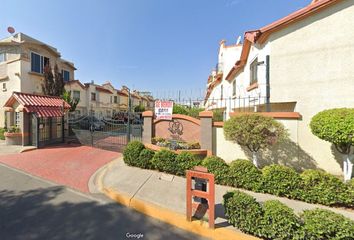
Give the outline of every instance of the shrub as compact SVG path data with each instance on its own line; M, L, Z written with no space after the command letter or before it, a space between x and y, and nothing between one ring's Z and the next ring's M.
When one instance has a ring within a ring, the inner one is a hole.
M326 205L336 205L339 203L344 202L346 187L344 183L336 177L332 175L319 170L306 170L301 174L302 182L302 192L299 198L307 202L314 203L320 203Z
M199 118L199 113L205 110L203 109L205 108L193 107L188 110L188 115L195 118Z
M151 143L156 145L158 143L167 141L163 138L161 137L154 137L151 139Z
M214 109L213 111L212 109L213 115L213 119L214 121L218 121L222 122L224 119L224 109Z
M176 163L178 166L178 168L176 174L179 175L185 175L185 171L188 170L192 169L192 168L201 164L201 160L197 159L194 155L188 152L181 152L176 158Z
M139 164L139 157L142 150L145 149L145 145L138 141L133 141L129 143L128 143L126 147L123 152L123 159L126 164L130 166L138 166Z
M293 198L297 198L300 194L301 180L300 175L291 168L279 165L273 165L267 166L262 169L262 191L268 193L273 194L279 196L284 196Z
M175 104L173 106L173 114L179 114L188 115L188 109L185 107L181 105Z
M201 147L199 143L200 142L190 142L192 143L187 143L188 149L200 149Z
M287 132L284 127L282 123L278 122L272 118L258 114L244 114L231 118L224 123L224 134L226 139L234 142L242 146L246 147L252 152L253 156L253 162L258 168L257 153L260 149L264 149L287 137Z
M140 152L139 159L139 160L136 166L141 168L148 169L152 169L153 167L152 160L153 156L154 158L155 152L149 149L144 149Z
M227 192L223 197L224 201L225 213L228 218L229 223L236 227L240 230L244 232L253 234L258 236L261 235L262 230L261 225L262 217L263 213L261 205L254 198L247 194L240 191Z
M316 209L312 210L305 210L302 216L304 223L302 230L304 237L304 239L309 240L329 239L334 240L345 240L354 239L354 221L352 221L339 214L337 214L328 210L320 209Z
M263 207L263 216L261 225L263 226L262 232L262 236L268 239L293 239L297 233L301 225L300 217L296 216L293 210L277 200L272 200L264 202Z
M344 202L347 207L349 207L353 208L354 206L354 178L350 180L352 181L347 182L346 185L346 191L344 195Z
M0 140L5 140L5 138L4 134L6 130L7 129L1 128L0 129Z
M176 174L178 171L178 166L176 163L176 156L178 155L171 151L163 149L155 154L152 160L154 167L160 171L167 172L167 173Z
M229 175L230 179L230 185L237 187L246 189L251 190L258 190L261 177L261 171L254 166L249 160L234 160L230 165Z
M208 172L213 173L215 178L215 182L219 184L229 184L229 165L222 159L218 157L214 156L211 156L206 158L202 161L202 165L208 169Z

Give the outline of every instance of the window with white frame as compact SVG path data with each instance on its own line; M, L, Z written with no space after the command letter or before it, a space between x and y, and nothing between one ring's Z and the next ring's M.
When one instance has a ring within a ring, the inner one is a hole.
M251 64L250 67L250 85L257 83L258 81L257 77L258 73L257 74L258 70L258 58L255 58Z
M44 71L45 66L49 65L50 63L49 58L45 57L33 52L31 52L31 71L34 72L39 73L43 73Z
M232 96L236 96L236 80L234 80L232 84Z
M20 126L20 113L19 112L15 112L15 125L18 129Z
M114 102L115 104L118 103L118 96L114 96Z
M80 91L73 91L73 99L78 100L80 100Z
M6 53L5 52L1 52L0 55L0 63L1 63L6 61Z

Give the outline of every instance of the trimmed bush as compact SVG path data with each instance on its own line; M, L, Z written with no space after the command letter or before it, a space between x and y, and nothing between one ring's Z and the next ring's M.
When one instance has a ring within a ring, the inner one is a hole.
M152 162L155 168L160 171L169 173L174 174L176 174L178 171L178 165L176 164L176 160L177 154L174 153L174 152L164 149L154 154L152 161Z
M300 195L301 181L300 175L291 168L279 165L273 165L267 166L262 169L262 191L268 193L273 194L279 196L283 196L292 198L296 198Z
M344 200L345 206L352 208L354 208L354 178L345 184L346 186L346 191L344 195Z
M195 155L192 154L188 152L181 152L176 158L176 163L178 166L178 168L176 174L179 175L185 175L185 171L188 170L189 170L196 166L200 165L202 161L196 158Z
M295 214L293 210L277 200L272 200L264 202L263 207L263 213L262 224L263 228L262 232L262 236L268 239L294 239L297 233L300 228L301 224L300 218Z
M349 219L344 217L343 215L337 214L328 210L320 209L316 209L314 210L305 210L302 216L304 223L302 230L303 237L307 240L320 240L324 239L339 240L347 240L354 239L354 222Z
M208 169L208 172L213 173L215 178L215 182L218 184L229 184L229 165L222 159L218 157L214 156L211 156L206 158L202 161L202 165Z
M6 130L7 129L1 128L0 129L0 140L5 140L5 138L4 134Z
M326 205L337 205L345 202L345 195L346 187L344 183L336 177L323 171L317 170L305 170L301 175L303 187L302 185L302 192L299 197L300 199L310 203L320 203Z
M126 164L130 166L139 166L139 157L142 150L145 149L145 145L138 141L133 141L129 143L128 143L126 147L123 152L123 159Z
M154 157L155 153L155 152L149 149L144 149L140 152L138 164L136 166L141 168L148 169L153 169L152 158Z
M234 191L226 193L223 197L224 201L225 213L229 220L229 223L236 227L243 232L250 233L255 235L260 236L262 232L261 224L263 213L261 205L254 198L247 194L240 191Z
M235 160L230 164L229 175L230 181L230 185L234 186L235 187L242 188L250 190L258 190L261 178L262 177L261 172L257 167L255 167L253 163L248 160Z

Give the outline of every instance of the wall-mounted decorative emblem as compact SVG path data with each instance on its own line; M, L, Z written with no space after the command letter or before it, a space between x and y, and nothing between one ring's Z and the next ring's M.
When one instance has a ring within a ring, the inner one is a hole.
M168 130L174 135L179 135L179 136L183 134L183 127L182 123L177 120L173 119L175 120L172 120L169 124L169 128Z

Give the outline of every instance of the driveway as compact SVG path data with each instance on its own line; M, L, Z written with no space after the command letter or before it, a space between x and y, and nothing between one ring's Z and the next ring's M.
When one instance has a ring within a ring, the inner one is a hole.
M0 155L0 162L7 165L24 171L28 173L54 182L63 185L65 185L83 192L89 192L88 186L88 182L90 178L100 167L121 156L121 153L103 150L86 146L64 144L62 145L44 148L22 153L4 155Z

